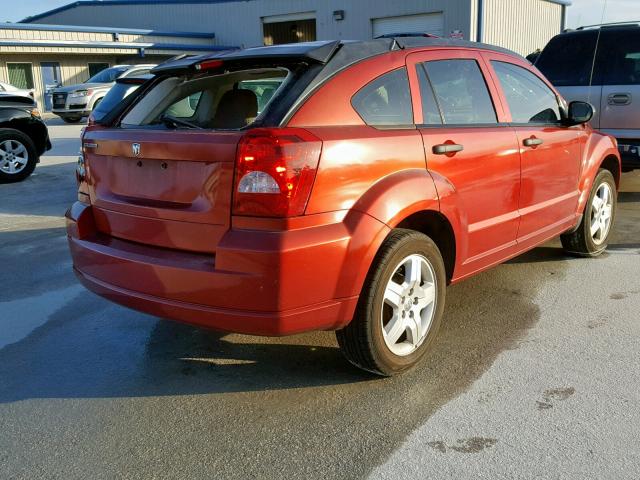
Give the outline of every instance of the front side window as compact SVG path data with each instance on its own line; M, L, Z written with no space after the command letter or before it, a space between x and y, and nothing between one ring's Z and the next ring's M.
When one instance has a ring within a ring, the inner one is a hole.
M413 124L413 115L409 83L406 68L403 67L380 76L359 90L352 99L352 106L368 126L401 126Z
M504 93L511 113L513 123L527 123L550 124L558 123L561 119L558 101L554 92L539 78L534 74L526 69L516 65L504 62L491 61Z
M480 124L491 124L498 123L493 103L482 73L476 61L469 59L451 59L447 60L430 61L418 66L423 66L431 84L445 124L463 125ZM435 113L430 116L435 119Z

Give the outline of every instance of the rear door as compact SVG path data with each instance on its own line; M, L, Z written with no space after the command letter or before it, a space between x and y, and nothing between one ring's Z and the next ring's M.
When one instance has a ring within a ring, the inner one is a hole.
M563 125L560 108L560 101L556 94L540 76L513 57L495 53L485 53L484 57L492 67L496 84L499 88L509 112L511 123L517 133L522 169L519 207L521 219L518 235L518 242L524 242L557 230L565 224L574 220L579 193L578 186L581 168L581 155L586 133L583 125L568 127Z
M600 106L601 114L600 129L612 134L619 138L629 138L636 139L640 138L640 28L636 26L612 29L602 29L597 62L596 76L602 85L602 96Z
M486 82L486 67L477 51L442 50L416 53L408 56L407 63L419 101L414 107L418 127L423 137L428 169L443 181L450 183L455 191L455 198L463 226L467 230L466 241L459 254L465 269L472 270L504 257L504 251L515 244L519 219L518 204L520 189L520 160L515 132L503 122L502 106L491 99L497 97L494 86ZM448 201L442 197L441 202Z

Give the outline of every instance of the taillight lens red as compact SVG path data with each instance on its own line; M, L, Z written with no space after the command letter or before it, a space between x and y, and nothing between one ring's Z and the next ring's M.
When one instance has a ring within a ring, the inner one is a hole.
M321 153L322 141L306 130L297 128L269 128L251 130L243 136L238 147L234 188L234 197L233 214L240 215L275 217L286 217L302 215L306 207L316 174Z

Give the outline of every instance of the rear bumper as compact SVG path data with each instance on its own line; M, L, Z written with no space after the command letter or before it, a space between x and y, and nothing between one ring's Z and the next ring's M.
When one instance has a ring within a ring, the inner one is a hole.
M240 230L230 230L220 243L215 255L185 252L143 245L113 238L96 232L91 207L77 202L67 213L67 232L75 273L88 289L119 304L154 315L219 330L250 334L279 336L313 330L328 330L342 328L353 317L361 285L372 255L362 243L386 235L386 226L368 216L360 214L353 231L363 240L353 245L354 239L343 222L291 231L276 232Z

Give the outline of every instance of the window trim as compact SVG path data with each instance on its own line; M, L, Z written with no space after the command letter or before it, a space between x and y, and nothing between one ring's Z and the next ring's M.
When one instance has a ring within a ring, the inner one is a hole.
M409 70L406 64L387 71L371 79L354 93L349 100L350 105L354 111L362 121L364 125L381 130L416 130L413 95ZM356 108L354 104L354 99L360 92L379 79L384 76L400 70L404 70L406 76L408 89L410 98L409 105L411 110L410 115L412 122L407 124L372 125L367 122Z
M547 81L541 77L534 71L516 63L500 58L490 57L487 60L496 84L504 101L504 108L508 111L509 120L508 125L514 127L542 127L547 126L558 127L564 126L565 115L564 108L556 91L551 87ZM528 72L536 78L549 89L555 99L557 105L560 118L557 122L514 122L510 105L498 73L494 67L494 62L502 63L517 67Z

